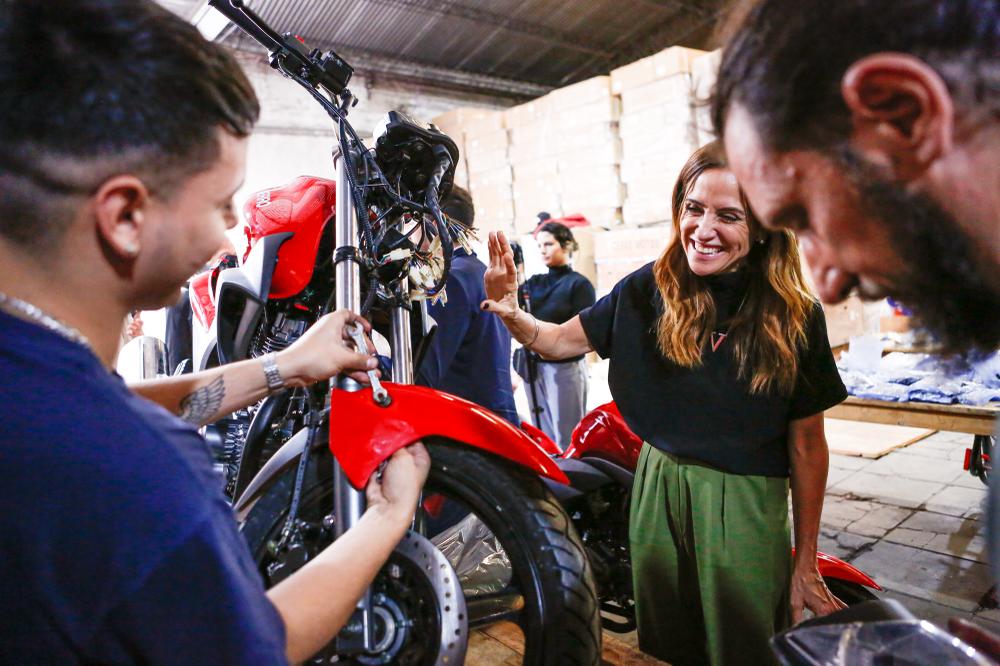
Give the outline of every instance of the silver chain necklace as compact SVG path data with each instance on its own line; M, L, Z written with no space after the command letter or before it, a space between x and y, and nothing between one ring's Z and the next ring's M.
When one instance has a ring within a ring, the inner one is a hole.
M77 329L66 324L46 313L35 305L0 292L0 309L16 317L35 323L56 333L69 340L82 345L92 352L92 347L89 340Z

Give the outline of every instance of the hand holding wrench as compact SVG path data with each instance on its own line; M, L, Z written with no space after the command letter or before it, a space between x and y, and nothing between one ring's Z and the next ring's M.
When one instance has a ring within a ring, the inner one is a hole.
M386 407L391 403L391 398L386 390L382 385L375 370L368 370L367 372L371 385L374 400L379 406ZM356 346L359 353L368 353L367 341L364 333L364 329L359 322L354 322L348 330Z

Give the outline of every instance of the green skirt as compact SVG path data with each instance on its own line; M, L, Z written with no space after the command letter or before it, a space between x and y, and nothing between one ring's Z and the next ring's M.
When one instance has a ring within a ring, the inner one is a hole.
M673 664L776 664L768 643L770 637L790 624L789 589L792 565L788 510L788 478L728 474L710 466L664 453L646 443L642 449L636 474L630 513L630 541L640 650Z

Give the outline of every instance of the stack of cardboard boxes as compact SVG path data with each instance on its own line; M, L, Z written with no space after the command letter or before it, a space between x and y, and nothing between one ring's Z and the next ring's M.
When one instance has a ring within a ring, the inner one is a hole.
M555 160L561 206L564 215L581 214L593 225L610 227L620 224L625 192L620 177L621 143L618 132L618 123L621 111L620 99L611 93L610 76L599 76L552 92L547 96L549 101L551 136L555 144Z
M716 50L694 58L692 63L693 104L698 147L702 146L715 139L710 114L709 103L717 77L717 71L721 61L721 50Z
M513 177L515 227L521 232L532 231L537 220L536 214L544 210L554 217L562 216L562 209L555 161L556 143L552 130L549 96L544 96L530 102L507 109L503 114L510 137L510 161Z
M698 144L692 101L691 62L704 51L673 47L612 71L610 76L612 92L621 96L622 112L619 131L622 143L621 177L627 188L627 196L623 209L624 223L629 226L641 226L670 220L671 191L680 169Z
M467 108L459 108L436 117L432 122L457 142L461 153L460 162L456 167L455 182L470 190L476 209L476 225L480 230L480 237L485 238L487 232L498 230L508 232L513 229L514 215L513 178L509 160L509 140L502 111Z

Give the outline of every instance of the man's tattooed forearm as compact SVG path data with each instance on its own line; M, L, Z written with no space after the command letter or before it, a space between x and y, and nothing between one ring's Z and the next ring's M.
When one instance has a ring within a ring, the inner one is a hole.
M208 384L199 388L181 400L180 404L181 410L180 417L185 420L196 425L202 425L218 412L222 404L225 394L224 378L220 377Z

